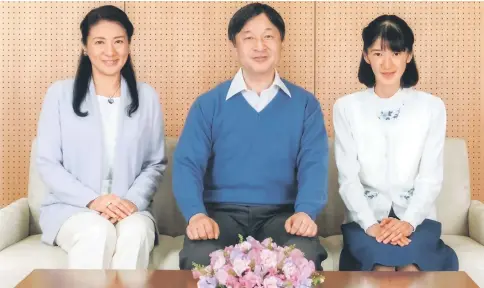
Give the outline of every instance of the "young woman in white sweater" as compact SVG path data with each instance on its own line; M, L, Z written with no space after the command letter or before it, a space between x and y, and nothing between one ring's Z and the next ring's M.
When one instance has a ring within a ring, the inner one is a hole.
M440 240L441 224L437 221L435 202L440 192L443 178L443 152L446 130L446 109L442 100L430 94L412 89L418 83L418 73L413 49L414 37L412 30L402 18L392 15L384 15L374 19L362 32L364 46L358 76L361 83L365 84L368 88L339 98L334 105L335 152L339 174L340 194L346 206L346 219L342 227L344 245L340 261L340 270L429 271L458 270L458 260L454 251Z

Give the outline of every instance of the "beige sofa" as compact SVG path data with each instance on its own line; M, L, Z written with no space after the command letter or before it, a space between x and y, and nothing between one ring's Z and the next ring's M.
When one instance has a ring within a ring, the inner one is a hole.
M484 287L484 204L470 199L469 169L466 145L463 140L448 138L445 145L445 178L442 192L438 200L438 216L443 225L443 240L456 251L460 262L460 269L466 271L478 285ZM66 268L67 258L65 252L58 247L48 246L40 242L39 207L45 192L45 188L38 175L32 160L35 154L35 142L31 154L30 176L28 191L28 198L23 198L0 210L0 280L0 286L12 287L34 269L40 268L51 269ZM154 213L159 226L161 244L152 251L150 269L178 269L178 254L182 246L185 223L174 201L171 189L171 157L177 139L169 138L167 142L167 151L170 163L163 182L154 200ZM334 161L333 151L331 150L329 178L329 200L327 206L318 218L319 231L321 243L327 249L329 256L323 263L324 270L337 270L342 243L340 228L344 215L343 204L338 194L337 173Z

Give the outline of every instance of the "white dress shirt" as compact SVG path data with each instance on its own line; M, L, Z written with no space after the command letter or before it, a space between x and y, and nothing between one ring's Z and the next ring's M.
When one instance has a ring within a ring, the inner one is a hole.
M446 129L446 109L442 100L427 93L408 88L401 89L393 96L386 99L378 97L371 88L339 98L334 105L333 119L335 134L335 154L340 188L339 192L346 206L346 216L345 223L355 221L366 231L369 227L388 216L392 206L395 213L400 219L409 223L415 228L427 218L436 220L435 200L440 192L443 178L443 152Z
M276 70L274 80L270 87L262 91L259 96L255 91L248 89L242 73L242 68L240 68L233 79L229 88L226 98L226 101L238 93L241 92L246 101L258 112L262 111L275 97L281 88L287 95L287 96L291 97L289 90L283 82L280 77Z

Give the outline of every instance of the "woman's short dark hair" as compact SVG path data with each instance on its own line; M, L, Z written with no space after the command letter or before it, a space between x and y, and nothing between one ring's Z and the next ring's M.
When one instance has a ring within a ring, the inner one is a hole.
M373 45L376 40L381 39L382 51L386 48L396 52L401 52L405 51L413 54L414 35L411 29L404 20L394 15L382 15L372 21L368 26L363 29L362 35L364 47L364 53L368 53L368 49ZM401 80L401 87L407 88L417 85L419 78L418 71L415 60L415 55L412 55L412 59L407 65ZM358 75L359 82L369 87L375 87L375 76L370 65L365 60L362 54Z
M121 25L126 31L128 38L128 42L130 43L134 32L134 28L125 12L117 7L110 5L106 5L94 9L89 12L82 21L80 25L80 28L82 36L82 43L86 46L90 29L100 21L102 20L115 22ZM86 95L92 75L92 65L89 57L81 52L81 54L75 78L73 95L74 95L72 104L74 112L80 117L85 117L89 113L80 111L81 104L85 101ZM136 81L136 78L130 55L129 54L127 60L121 71L121 75L125 78L130 93L131 103L127 112L128 116L136 112L139 106L139 98Z
M275 9L268 5L260 3L252 3L243 7L236 12L231 19L229 23L228 30L228 37L231 42L235 44L236 35L240 32L247 22L253 18L261 14L265 14L273 25L277 27L281 36L281 40L283 41L285 36L285 24L283 19L279 13Z

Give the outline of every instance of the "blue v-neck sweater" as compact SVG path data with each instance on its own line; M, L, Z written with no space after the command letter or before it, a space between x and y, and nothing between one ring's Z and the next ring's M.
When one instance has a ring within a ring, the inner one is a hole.
M327 137L323 116L319 102L312 94L297 86L284 81L291 94L291 98L280 89L275 98L260 112L255 111L240 93L226 100L231 81L227 81L197 98L190 110L174 154L173 167L173 191L182 213L187 221L197 213L207 213L204 203L227 203L251 206L260 205L294 204L295 212L305 212L314 220L327 201L328 150Z

